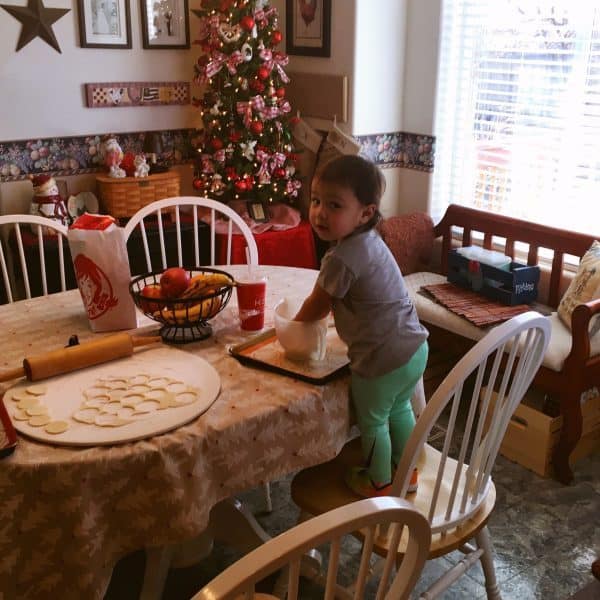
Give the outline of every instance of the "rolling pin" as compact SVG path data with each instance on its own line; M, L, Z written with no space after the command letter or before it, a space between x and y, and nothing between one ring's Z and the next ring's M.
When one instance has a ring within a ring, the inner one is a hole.
M0 381L6 381L24 376L31 381L35 381L132 355L135 347L146 345L161 341L160 336L133 337L127 333L119 333L95 340L29 357L24 358L23 366L0 374Z

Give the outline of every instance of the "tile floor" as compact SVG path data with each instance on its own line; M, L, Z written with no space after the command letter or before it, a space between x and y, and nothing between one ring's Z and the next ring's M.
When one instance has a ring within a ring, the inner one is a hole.
M593 559L600 554L600 452L577 463L575 482L567 487L549 479L545 479L499 456L493 475L497 490L497 504L488 526L494 542L496 573L504 600L565 600L593 580L590 570ZM229 549L217 546L210 557L197 566L171 570L163 596L164 600L181 600L189 598L206 582L237 558L237 554ZM257 513L259 521L270 534L274 535L294 525L298 511L289 499L289 478L272 483L273 513L261 514L264 498L260 489L250 490L239 497ZM128 557L118 565L105 600L133 600L138 597L143 569L143 552ZM482 569L477 565L444 594L444 600L485 598ZM423 589L448 560L457 560L454 555L427 563L417 589ZM316 589L307 583L301 595L304 600L320 598Z

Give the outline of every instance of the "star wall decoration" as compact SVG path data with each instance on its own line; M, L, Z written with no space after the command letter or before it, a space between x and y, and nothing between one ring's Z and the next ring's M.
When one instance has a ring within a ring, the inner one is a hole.
M51 25L72 9L64 9L48 8L44 7L42 0L28 0L28 6L24 7L2 4L0 6L15 18L22 23L22 28L16 49L17 52L38 36L60 53L61 53L59 45Z

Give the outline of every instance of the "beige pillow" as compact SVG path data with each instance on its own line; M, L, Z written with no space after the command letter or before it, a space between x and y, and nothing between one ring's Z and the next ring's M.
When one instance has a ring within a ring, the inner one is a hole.
M573 311L577 305L588 302L591 300L600 298L600 242L596 240L581 259L577 273L571 282L558 307L558 314L560 318L567 327L571 330L571 316ZM600 318L597 316L592 319L590 329L590 335L594 335L600 328Z

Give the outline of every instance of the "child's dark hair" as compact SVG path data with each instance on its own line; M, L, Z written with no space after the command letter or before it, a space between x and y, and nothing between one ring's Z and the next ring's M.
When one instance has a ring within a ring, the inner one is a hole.
M318 170L315 176L318 180L350 188L360 203L365 206L374 204L377 208L372 219L365 225L364 229L374 228L382 217L379 211L380 201L386 186L385 177L379 168L369 160L356 155L344 155L331 160Z

